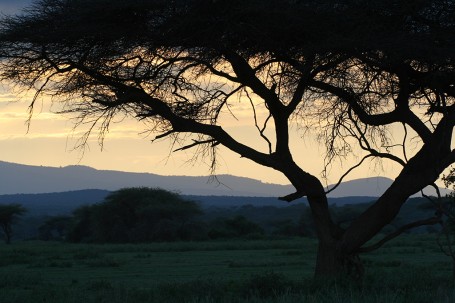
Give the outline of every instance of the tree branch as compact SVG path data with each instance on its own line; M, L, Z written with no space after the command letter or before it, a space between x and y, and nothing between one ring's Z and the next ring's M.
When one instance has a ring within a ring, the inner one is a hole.
M251 88L252 90L264 100L273 113L277 114L284 111L285 107L280 101L274 91L268 88L257 78L255 74L255 70L251 67L247 61L235 52L225 51L225 56L228 62L230 63L240 82Z
M281 197L277 198L280 200L288 202L291 202L300 198L306 196L306 193L302 192L297 192Z
M250 103L253 111L253 116L255 124L255 126L258 131L260 135L266 142L268 146L269 154L272 154L272 144L268 137L264 134L264 133L266 129L268 120L270 119L271 115L269 115L266 119L262 128L259 127L257 117L256 110L252 99L248 93L248 92L246 89L245 92Z
M380 158L388 159L398 163L399 164L404 167L407 163L400 158L399 157L389 153L381 152L373 148L370 143L367 139L366 134L367 128L365 125L365 129L363 132L357 122L354 118L351 113L351 111L348 111L349 118L354 125L359 135L357 136L354 131L353 133L352 131L352 137L357 138L359 142L359 146L364 150L370 153L372 156Z
M152 142L166 137L176 132L172 131L174 130L169 130L171 131L168 131L164 133L160 134L156 136L155 137L152 141Z
M356 168L360 166L367 158L375 156L371 154L370 154L363 157L360 162L353 166L349 169L341 176L336 184L330 189L326 191L326 194L328 194L337 188L341 183L346 176L352 171Z
M287 110L290 115L295 109L300 102L303 97L303 96L308 85L308 81L311 76L312 72L312 68L314 63L315 56L313 55L309 57L311 58L306 59L304 64L303 65L299 64L300 69L299 69L302 74L295 90L292 96L292 98L287 107Z
M437 215L437 216L426 219L413 222L405 225L401 227L394 232L386 236L382 239L376 243L372 245L359 248L357 251L359 253L364 253L373 251L379 248L387 242L397 237L406 231L413 228L421 226L429 225L433 225L437 224L441 222L441 215Z
M190 144L174 150L174 152L181 151L192 148L193 147L204 144L209 144L210 142L212 147L213 147L219 144L219 143L215 141L217 140L211 139L202 141L194 140L192 141L195 143Z
M431 137L431 131L424 125L422 121L415 116L409 108L405 109L401 108L400 109L396 108L391 112L372 115L367 113L360 105L359 96L351 93L346 90L321 81L312 80L309 85L328 92L338 97L342 100L347 103L359 118L362 123L374 126L388 125L397 122L407 123L409 125L417 132L424 142L427 142Z

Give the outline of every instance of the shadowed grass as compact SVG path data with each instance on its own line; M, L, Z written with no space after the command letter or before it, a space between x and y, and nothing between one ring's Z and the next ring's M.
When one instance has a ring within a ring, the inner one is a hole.
M22 242L10 246L0 245L1 264L0 269L0 302L52 302L60 303L73 302L125 302L129 303L144 302L203 302L207 303L242 302L268 303L309 302L455 302L450 260L434 248L436 244L434 237L422 235L403 237L386 245L382 250L363 256L367 274L360 285L352 285L347 282L322 286L312 281L316 241L307 239L279 239L271 240L170 243L161 243L130 245L95 245L35 242Z

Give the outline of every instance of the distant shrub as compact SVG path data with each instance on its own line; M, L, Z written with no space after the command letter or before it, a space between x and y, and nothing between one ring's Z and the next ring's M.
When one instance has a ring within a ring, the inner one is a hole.
M211 225L211 229L209 230L208 235L211 239L224 238L229 238L242 237L247 238L251 237L258 238L259 236L264 234L264 230L257 224L247 219L243 216L234 216L236 217L225 219L220 219L213 221Z

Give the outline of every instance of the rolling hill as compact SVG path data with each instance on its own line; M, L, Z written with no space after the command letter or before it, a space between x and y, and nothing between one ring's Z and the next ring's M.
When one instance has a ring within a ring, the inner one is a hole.
M0 161L0 194L30 194L98 189L111 191L126 187L137 187L141 186L152 187L157 187L178 192L185 195L215 196L276 197L293 193L293 186L265 183L254 179L229 175L217 175L218 179L221 183L214 182L210 183L208 176L164 176L148 173L136 173L108 170L99 170L85 166L50 167L25 165ZM329 197L367 196L372 197L380 196L385 189L391 184L392 180L384 177L374 177L343 182L336 190L330 193Z
M75 209L83 205L90 205L101 201L111 192L106 190L80 190L74 191L50 193L30 194L16 194L0 195L0 204L18 203L24 206L28 211L27 215L38 216L68 215ZM186 199L194 201L200 204L202 208L206 209L213 208L224 208L241 207L247 205L255 207L262 207L271 206L280 208L301 203L305 203L307 199L299 199L291 204L279 200L275 197L253 197L231 196L210 196L188 195L182 195ZM376 198L372 197L343 197L341 198L329 198L329 205L342 206L348 204L355 204L371 202Z

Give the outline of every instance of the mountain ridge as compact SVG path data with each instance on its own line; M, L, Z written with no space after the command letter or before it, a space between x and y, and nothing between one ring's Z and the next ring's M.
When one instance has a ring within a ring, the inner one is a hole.
M13 194L33 194L72 191L91 189L107 190L111 191L126 187L159 187L164 189L178 192L184 195L217 196L269 197L279 197L293 192L294 188L290 185L283 185L263 182L252 178L235 176L224 174L216 176L220 183L215 182L209 183L209 176L164 176L151 173L127 172L111 170L99 170L85 165L72 165L63 167L37 166L0 161L0 195ZM372 177L342 182L339 187L328 195L332 198L354 196L361 196L378 197L389 187L393 180L385 177ZM444 188L440 190L447 192Z
M0 204L19 203L27 209L27 216L46 216L69 215L76 209L84 205L90 205L101 202L112 192L105 190L89 189L83 190L62 192L31 194L16 194L0 195ZM188 195L181 195L184 199L193 201L199 204L202 209L234 208L249 207L275 207L280 208L308 202L305 198L298 199L291 204L279 200L275 197L253 197L231 196L210 196ZM329 205L342 206L348 204L355 204L366 203L374 201L375 197L345 197L343 198L329 198Z

